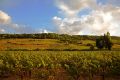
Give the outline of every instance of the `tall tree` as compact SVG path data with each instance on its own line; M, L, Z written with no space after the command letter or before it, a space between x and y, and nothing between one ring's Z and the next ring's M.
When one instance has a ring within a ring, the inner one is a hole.
M108 31L105 35L104 33L104 36L102 36L97 39L96 40L96 44L97 48L101 49L105 47L106 49L111 50L113 44L111 38L110 33Z
M106 46L105 47L109 50L111 50L113 42L112 44L112 42L111 37L109 32L108 31L106 35L105 36L105 40L104 38Z

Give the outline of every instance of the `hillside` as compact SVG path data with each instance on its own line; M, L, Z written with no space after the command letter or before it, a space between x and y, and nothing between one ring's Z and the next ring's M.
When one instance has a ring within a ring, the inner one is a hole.
M73 35L61 34L49 33L47 34L0 34L0 50L3 51L1 50L5 51L3 50L12 51L31 51L29 50L34 51L45 51L43 50L48 51L79 51L81 50L86 51L90 50L90 46L91 44L95 46L95 40L100 36L95 36L83 35L79 36L81 35ZM118 37L112 36L112 41L114 45L113 46L112 50L120 50L120 37ZM96 46L95 49L96 50L97 50Z

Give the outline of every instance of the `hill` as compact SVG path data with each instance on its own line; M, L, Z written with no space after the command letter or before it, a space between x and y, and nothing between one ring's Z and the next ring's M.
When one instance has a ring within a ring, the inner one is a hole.
M120 37L118 37L112 36L113 47L111 51L109 51L105 49L100 50L95 47L95 49L94 50L90 50L90 46L93 45L95 46L96 39L100 37L99 36L79 35L73 35L61 34L50 33L46 34L0 34L0 80L51 80L120 80Z

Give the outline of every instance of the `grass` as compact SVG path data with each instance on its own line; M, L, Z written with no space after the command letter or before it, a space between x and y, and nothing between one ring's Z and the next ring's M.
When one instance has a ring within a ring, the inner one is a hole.
M2 40L0 41L1 47L0 45L0 50L3 50L12 49L10 48L15 49L26 49L30 50L39 49L61 49L59 50L64 49L81 49L78 47L82 47L82 46L75 44L66 44L62 42L58 41L60 40L50 39L14 39L16 40L12 39L5 39L7 40Z
M80 44L75 44L71 43L67 44L63 42L59 41L61 40L53 39L4 39L0 40L0 49L1 51L8 50L6 51L11 50L89 50L90 46L87 45L89 44L91 44L95 45L95 41L89 40L85 40L79 41L82 43ZM115 44L113 46L113 50L120 50L120 45L118 44L117 44L116 40L113 40Z

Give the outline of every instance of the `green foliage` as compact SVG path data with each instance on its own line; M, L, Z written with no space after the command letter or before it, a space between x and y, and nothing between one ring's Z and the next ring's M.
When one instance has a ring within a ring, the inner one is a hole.
M106 35L105 33L104 36L102 36L97 39L96 40L96 44L97 48L101 49L105 47L106 48L109 50L111 50L113 44L111 39L110 34L108 31Z
M111 39L110 34L108 31L107 34L104 34L104 38L105 48L108 48L106 49L111 50L113 44Z
M96 44L97 48L102 49L104 48L104 41L102 35L100 38L96 39Z
M43 78L45 79L52 75L53 76L58 71L54 71L54 69L61 69L61 68L65 69L66 72L76 80L78 80L80 76L85 76L90 78L88 79L92 79L93 75L105 75L109 76L110 75L115 76L120 75L120 52L111 51L90 51L92 52L85 51L79 52L81 51L70 51L72 52L66 51L62 51L64 52L58 51L21 51L9 51L5 52L3 50L0 54L0 76L2 76L6 74L13 74L13 73L17 75L23 72L29 72L34 73L30 75L37 77L35 78L43 79Z

